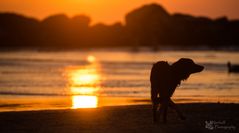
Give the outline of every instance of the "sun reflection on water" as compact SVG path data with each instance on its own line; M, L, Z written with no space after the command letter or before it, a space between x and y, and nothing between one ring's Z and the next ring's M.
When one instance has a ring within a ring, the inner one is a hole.
M95 57L94 56L90 56L86 58L89 63L89 65L78 67L69 67L67 68L67 72L69 83L70 92L73 96L71 97L72 101L71 109L84 108L94 108L98 107L98 100L97 93L99 89L100 80L100 76L98 71L97 71L99 67L95 61Z
M71 89L71 93L74 95L96 95L98 90L99 90L99 88L93 87L72 87Z
M72 109L85 108L97 108L98 106L98 98L97 96L93 96L79 95L75 95L77 96L72 96L72 107L71 107Z
M71 79L72 84L77 85L93 85L99 80L99 76L96 72L95 69L91 68L87 68L79 69L81 68L76 68L75 70L70 73Z

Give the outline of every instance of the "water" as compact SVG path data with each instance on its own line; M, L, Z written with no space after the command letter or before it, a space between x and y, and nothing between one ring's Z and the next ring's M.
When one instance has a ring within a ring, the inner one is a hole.
M239 74L232 73L228 74L226 64L229 60L234 64L239 64L239 52L211 51L167 51L151 52L147 51L137 52L132 52L125 50L90 50L88 51L43 52L35 51L26 51L0 52L0 111L27 110L49 109L78 108L84 108L104 106L121 105L149 103L150 89L149 74L153 63L159 60L164 60L170 63L174 62L183 57L192 58L195 62L205 66L205 70L199 74L191 75L189 79L183 83L176 91L173 98L176 102L228 102L239 103Z

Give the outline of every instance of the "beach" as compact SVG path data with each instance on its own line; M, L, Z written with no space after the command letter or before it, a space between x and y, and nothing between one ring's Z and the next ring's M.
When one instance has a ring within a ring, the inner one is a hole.
M167 124L160 122L156 124L152 122L151 105L142 105L120 106L101 107L97 108L80 109L54 110L32 111L0 112L0 133L14 133L18 132L21 133L25 132L50 133L58 133L93 132L97 132L101 133L106 132L115 132L122 133L134 132L145 133L149 132L170 133L181 132L185 133L189 132L194 133L202 133L207 132L212 133L221 132L219 133L230 132L238 132L239 122L239 104L211 103L189 103L185 104L178 104L179 107L184 113L187 118L186 120L180 120L172 109L169 109L168 116L168 120Z
M239 64L238 60L239 56L238 52L204 51L170 51L150 52L144 51L140 52L118 51L103 50L101 51L93 50L91 51L72 51L44 52L32 51L0 52L0 133L71 133L86 132L90 133L94 132L107 133L126 133L130 132L137 133L148 133L152 132L163 133L218 133L238 132L239 104L238 85L239 75L234 73L228 73L226 63L229 58L231 62ZM199 74L193 75L179 86L172 98L178 105L187 118L184 122L178 118L175 112L170 109L168 109L168 124L161 123L155 124L152 121L152 115L150 101L150 86L149 77L152 63L159 60L164 60L170 63L177 61L179 57L187 57L204 66L205 70Z

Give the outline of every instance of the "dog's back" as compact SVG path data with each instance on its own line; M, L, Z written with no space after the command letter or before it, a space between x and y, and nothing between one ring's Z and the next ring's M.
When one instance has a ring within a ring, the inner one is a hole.
M170 70L168 69L170 69L170 65L166 62L164 61L160 61L154 64L153 65L152 70L151 68L150 81L152 86L158 86L163 85L160 83L162 83L161 81L165 80L164 76L167 76Z
M158 98L158 95L160 95L160 97L170 97L169 94L168 86L170 83L170 64L169 66L168 62L162 61L156 62L158 63L153 64L153 66L151 70L150 78L151 86L151 98L153 102L156 102Z

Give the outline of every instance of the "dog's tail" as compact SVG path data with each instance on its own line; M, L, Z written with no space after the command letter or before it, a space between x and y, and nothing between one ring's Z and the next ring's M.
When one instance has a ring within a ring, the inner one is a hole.
M168 62L162 61L160 61L154 64L153 65L152 69L151 70L150 78L151 86L151 99L154 104L156 104L160 103L160 98L158 96L159 94L165 96L167 95L168 91L169 90L163 90L167 88L163 87L167 81L168 78L167 77L170 71L170 64L169 66Z

